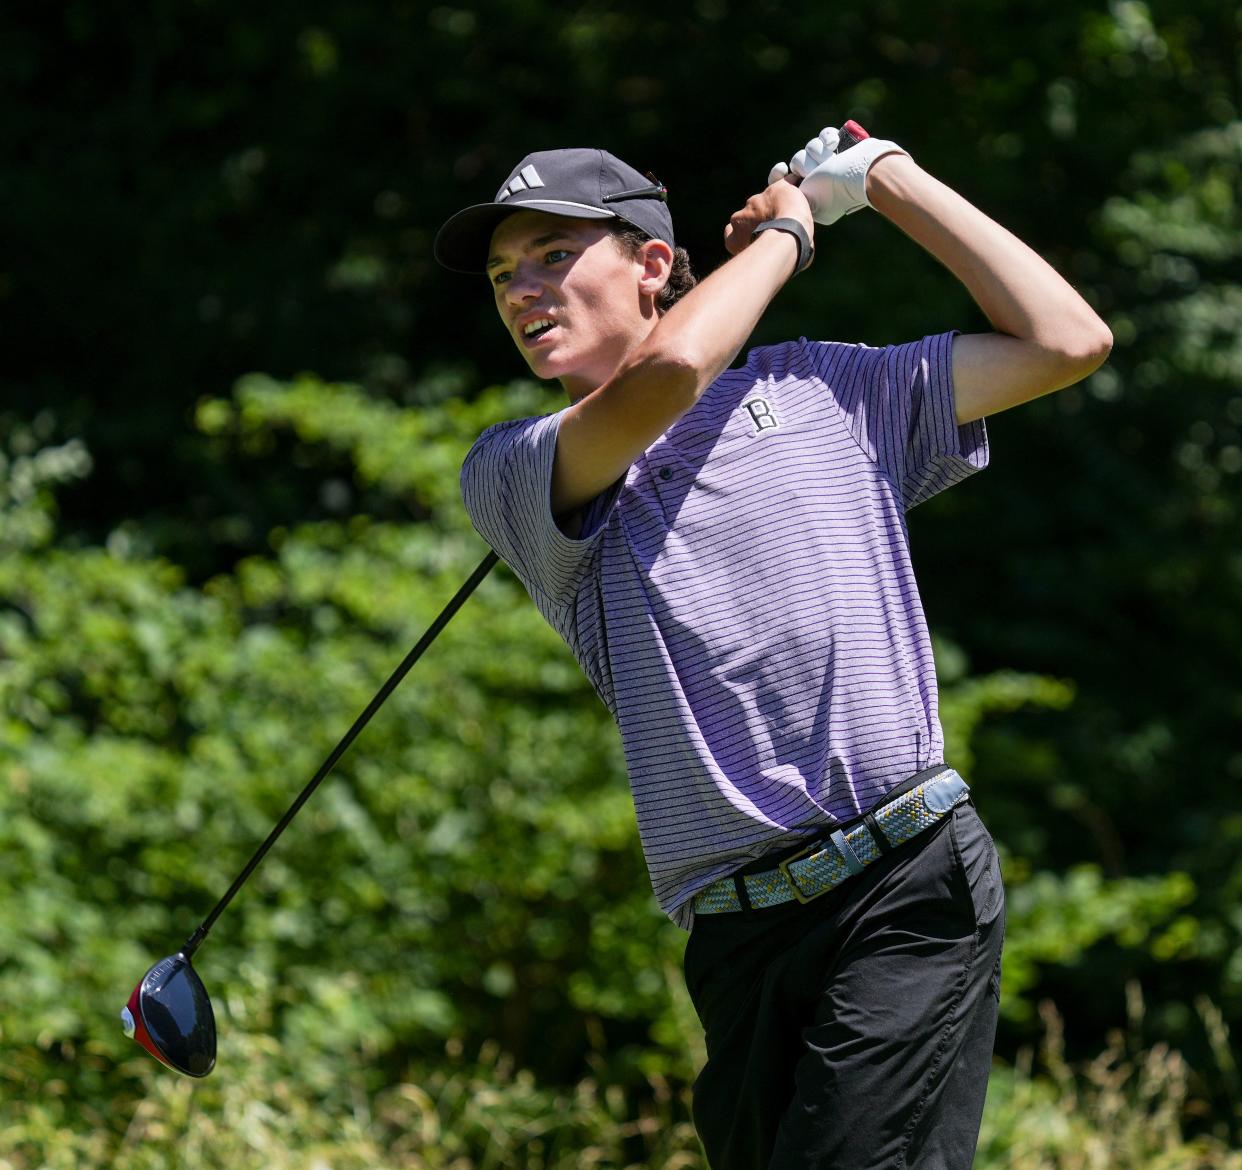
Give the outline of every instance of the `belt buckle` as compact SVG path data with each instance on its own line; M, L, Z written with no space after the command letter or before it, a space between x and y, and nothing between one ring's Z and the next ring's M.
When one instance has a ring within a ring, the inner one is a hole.
M801 904L806 904L829 892L834 887L828 886L812 894L804 894L801 890L789 869L790 865L798 861L802 860L823 849L824 843L820 841L810 844L798 853L777 864L777 868L784 876L788 882L796 901Z

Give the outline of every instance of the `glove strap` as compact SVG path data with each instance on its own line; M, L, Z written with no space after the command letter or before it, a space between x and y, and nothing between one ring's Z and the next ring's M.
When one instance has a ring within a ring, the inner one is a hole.
M765 230L774 229L788 233L796 239L798 246L798 257L795 276L805 270L814 259L814 248L805 227L796 218L782 217L762 222L753 229L752 238Z

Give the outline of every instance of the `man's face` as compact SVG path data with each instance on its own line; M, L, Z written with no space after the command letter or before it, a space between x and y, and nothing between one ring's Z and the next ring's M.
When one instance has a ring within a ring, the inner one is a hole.
M505 219L492 234L487 271L500 317L536 377L559 380L571 399L575 401L608 380L631 349L647 335L657 319L650 297L639 292L643 261L626 256L610 236L607 221L568 218L535 211L519 211Z

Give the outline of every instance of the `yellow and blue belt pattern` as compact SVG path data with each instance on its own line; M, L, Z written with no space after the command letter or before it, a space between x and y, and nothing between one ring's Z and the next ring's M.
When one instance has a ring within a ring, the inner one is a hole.
M696 914L736 912L744 909L735 881L742 881L752 909L763 908L791 901L807 902L827 892L880 857L884 851L866 820L848 832L838 830L769 871L735 877L731 875L718 880L698 893L693 901ZM955 770L946 768L874 811L869 818L890 848L901 845L942 819L970 796L967 784Z

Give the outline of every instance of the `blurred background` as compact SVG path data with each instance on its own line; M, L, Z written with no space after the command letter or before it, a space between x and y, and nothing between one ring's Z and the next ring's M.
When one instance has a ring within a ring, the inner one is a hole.
M1010 901L1002 1025L979 1162L984 1169L1241 1167L1242 1085L1235 1056L1242 1019L1242 142L1239 11L1216 0L918 4L905 0L599 4L183 0L11 6L0 38L0 1168L39 1167L702 1167L686 1095L703 1052L679 973L684 937L653 906L613 728L568 654L503 567L482 586L223 917L196 962L219 1012L221 1062L207 1082L177 1079L122 1037L117 1014L138 977L190 933L396 662L485 551L460 507L456 470L475 435L495 419L556 409L556 390L526 382L482 281L439 271L429 244L448 213L487 198L522 154L559 145L602 145L666 182L679 234L702 274L720 264L726 217L815 131L851 116L890 139L1046 255L1097 306L1117 337L1111 361L1082 385L990 421L992 468L911 514L915 558L936 643L949 745L1002 849ZM818 264L780 294L754 340L811 337L882 344L985 323L953 279L876 215L859 214L821 234Z

